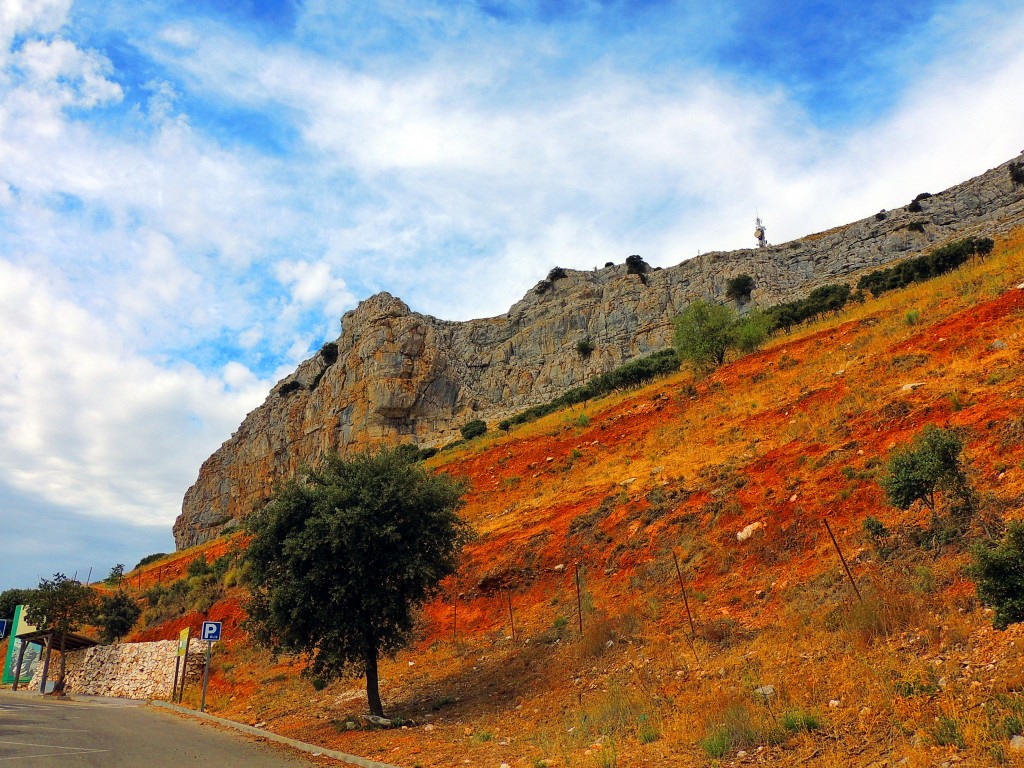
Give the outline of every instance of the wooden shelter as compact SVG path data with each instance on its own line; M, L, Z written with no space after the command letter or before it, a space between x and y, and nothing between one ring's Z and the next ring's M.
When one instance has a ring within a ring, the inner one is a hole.
M48 675L50 659L55 639L60 642L60 632L52 629L41 629L17 635L17 639L22 641L18 657L14 679L13 691L18 689L25 650L29 644L39 645L44 650L43 657L43 669L39 692L44 694ZM83 649L98 645L98 642L84 636L69 632L64 635L64 652Z

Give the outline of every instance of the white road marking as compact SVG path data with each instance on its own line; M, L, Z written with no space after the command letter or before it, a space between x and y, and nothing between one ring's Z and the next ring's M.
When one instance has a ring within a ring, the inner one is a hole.
M16 755L8 757L0 757L0 761L26 759L39 757L58 756L66 756L82 754L99 753L111 751L104 749L87 749L72 747L66 747L58 745L50 745L22 742L0 740L0 745L28 746L32 747L63 751L25 755Z

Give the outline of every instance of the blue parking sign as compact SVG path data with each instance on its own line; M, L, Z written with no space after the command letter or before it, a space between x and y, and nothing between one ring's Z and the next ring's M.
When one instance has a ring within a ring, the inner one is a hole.
M4 619L0 619L0 640L6 636L7 628L8 621Z
M208 641L219 641L221 637L222 622L207 621L203 623L201 633L201 640Z

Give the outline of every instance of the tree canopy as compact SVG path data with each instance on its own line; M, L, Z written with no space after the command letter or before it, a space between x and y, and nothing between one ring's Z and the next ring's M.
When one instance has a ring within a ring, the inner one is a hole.
M886 476L880 481L890 503L900 509L908 509L919 501L931 512L933 528L938 528L938 493L944 493L949 498L950 513L969 513L973 508L973 494L961 458L964 443L955 431L927 424L909 445L895 449L889 459Z
M457 516L465 485L445 474L432 474L397 450L383 450L375 453L365 452L346 459L329 455L322 467L284 485L271 503L248 518L246 526L253 538L245 555L252 594L248 607L249 627L257 641L277 651L304 654L311 660L306 673L324 682L346 674L366 673L368 706L373 715L383 716L377 677L378 654L393 654L405 643L413 627L414 609L435 593L441 580L456 570L458 553L470 534L469 526Z
M66 634L74 632L91 620L94 614L96 599L94 591L75 579L69 579L64 574L56 573L52 579L41 579L38 587L32 594L27 613L27 621L42 629L51 630L60 635L61 645L61 665L55 690L62 690L66 671L65 654Z
M1008 525L1004 540L994 547L977 546L974 551L974 562L970 570L975 579L978 596L982 604L995 608L993 620L994 626L999 629L1006 629L1009 624L1024 621L1024 522L1014 521Z
M96 624L100 627L102 640L107 643L115 642L128 633L133 627L141 614L141 609L137 602L122 589L112 595L107 595L100 598L96 612Z
M757 310L740 318L732 308L722 305L710 303L700 299L689 304L675 320L674 346L680 358L691 362L699 369L713 368L724 363L728 350L734 348L743 353L754 351L763 343L769 331L769 324L765 315Z

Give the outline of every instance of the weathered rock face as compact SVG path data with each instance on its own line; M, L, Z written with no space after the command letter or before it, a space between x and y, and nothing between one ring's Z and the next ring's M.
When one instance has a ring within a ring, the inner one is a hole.
M407 442L430 445L447 441L470 419L494 420L550 399L590 376L669 345L672 319L691 301L702 296L723 300L727 279L745 273L755 278L753 301L762 307L799 297L818 285L833 282L967 234L997 234L1024 223L1024 187L1012 184L1007 163L977 178L920 201L920 211L898 209L780 246L705 254L674 267L631 275L624 264L590 272L567 270L565 278L539 284L503 316L455 323L412 312L402 301L384 292L368 299L342 317L342 335L276 385L264 403L248 415L236 432L203 464L197 482L188 490L173 531L179 549L213 538L269 498L274 481L290 476L331 449L343 453L373 444ZM577 342L589 337L595 349L585 362L576 351Z

